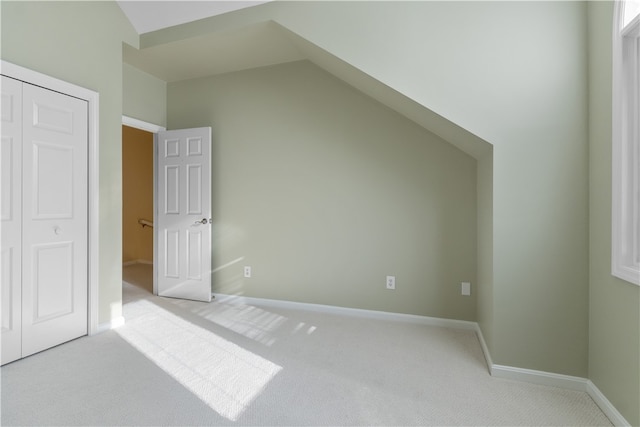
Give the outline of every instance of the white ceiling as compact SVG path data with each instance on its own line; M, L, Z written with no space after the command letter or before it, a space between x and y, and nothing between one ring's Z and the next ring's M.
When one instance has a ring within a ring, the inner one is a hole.
M305 59L295 46L285 37L274 23L265 22L238 29L210 34L155 46L140 50L124 45L123 58L125 62L166 82L172 82L226 73Z
M254 1L234 0L221 1L217 0L199 1L137 1L125 0L117 2L138 33L141 34L184 23L241 9L264 3L271 0Z
M234 30L220 31L154 46L139 50L125 45L123 55L124 62L168 82L177 81L304 59L309 60L359 90L395 110L474 157L479 158L487 153L491 145L409 98L304 39L300 38L273 22L262 22ZM118 1L123 11L140 34L257 5L272 0L254 1L219 1L215 0L197 1L175 1Z
M138 50L130 46L124 46L123 56L124 62L155 76L167 82L171 82L237 71L304 59L297 49L282 34L274 24L265 22L234 30L218 32L154 46ZM260 4L270 1L209 1L117 1L135 28L140 34L209 17Z

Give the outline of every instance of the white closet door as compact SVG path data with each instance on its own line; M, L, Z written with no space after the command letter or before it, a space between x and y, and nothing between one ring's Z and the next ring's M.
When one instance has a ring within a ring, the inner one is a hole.
M87 334L87 281L88 223L87 185L88 147L87 102L79 99L35 86L23 84L23 170L22 301L22 357Z
M1 85L1 135L0 156L1 174L0 189L1 197L0 201L1 231L0 269L1 291L1 330L2 342L0 364L8 363L21 357L21 234L22 227L21 194L21 185L22 153L21 149L22 131L22 82L2 76Z

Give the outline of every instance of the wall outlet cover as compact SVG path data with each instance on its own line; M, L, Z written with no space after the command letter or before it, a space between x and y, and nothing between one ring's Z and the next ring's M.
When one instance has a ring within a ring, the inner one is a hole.
M471 283L469 282L462 282L461 285L461 294L465 296L470 296L471 294Z
M387 276L386 279L386 288L392 290L396 289L395 288L395 276Z

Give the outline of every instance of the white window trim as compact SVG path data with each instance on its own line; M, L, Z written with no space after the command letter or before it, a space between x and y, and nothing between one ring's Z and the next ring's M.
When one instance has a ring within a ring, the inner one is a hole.
M615 1L614 6L613 63L613 136L612 167L612 275L640 286L640 111L640 16L635 17L623 30L622 26L623 8L623 1Z

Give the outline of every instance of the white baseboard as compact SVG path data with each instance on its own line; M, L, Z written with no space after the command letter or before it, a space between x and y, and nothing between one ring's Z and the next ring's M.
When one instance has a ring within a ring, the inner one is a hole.
M543 385L585 392L587 391L587 384L588 380L584 378L528 369L493 364L491 369L492 377L516 380Z
M587 383L587 392L589 395L600 408L603 412L616 427L630 427L630 424L595 385L592 381L588 380Z
M125 320L123 316L120 316L113 319L111 319L111 321L99 324L96 330L92 335L98 334L113 329L117 328L125 324Z
M477 322L475 325L475 330L481 346L490 375L493 375L492 370L493 364L488 347L485 340L480 327Z
M128 262L123 262L123 267L138 264L143 264L152 265L153 263L154 262L142 259L136 259L138 260L126 261Z
M258 298L214 293L215 299L220 302L235 304L257 304L276 308L295 309L364 318L415 323L433 326L438 326L476 331L477 323L469 321L439 318L417 315L387 312L325 305Z
M490 375L495 377L515 380L579 391L586 392L609 419L615 427L630 427L630 425L620 413L596 386L593 382L585 378L564 375L540 371L506 366L493 364L488 348L479 325L476 324L477 328L476 331L489 369Z

